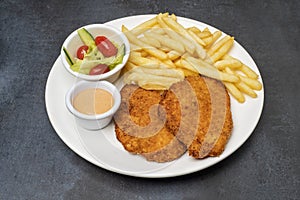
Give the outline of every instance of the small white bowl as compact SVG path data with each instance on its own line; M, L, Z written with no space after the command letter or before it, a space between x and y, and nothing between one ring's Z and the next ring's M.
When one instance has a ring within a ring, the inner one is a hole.
M103 128L107 126L111 121L113 116L118 109L120 105L121 101L121 96L119 91L114 85L109 82L105 81L98 81L96 82L84 81L85 80L78 82L71 88L70 88L65 97L65 102L66 106L71 113L75 116L76 120L77 123L84 128L90 130L98 130ZM90 88L98 88L103 89L111 93L113 97L114 101L114 104L111 109L106 112L101 114L91 115L84 114L80 112L74 108L72 102L75 96L80 92L84 90Z
M67 71L76 77L85 80L91 81L106 80L110 82L114 82L119 77L121 70L125 65L128 60L130 52L130 45L128 40L126 36L122 32L111 26L103 24L90 24L92 25L87 25L80 28L76 30L69 35L64 42L61 48L61 58L64 65ZM75 72L71 69L69 64L66 59L66 56L63 50L64 46L70 54L75 58L77 54L77 49L84 44L83 43L80 38L77 31L82 28L84 28L95 37L101 35L105 36L112 41L120 45L123 44L125 45L125 54L122 63L114 67L114 69L106 73L98 75L88 75Z

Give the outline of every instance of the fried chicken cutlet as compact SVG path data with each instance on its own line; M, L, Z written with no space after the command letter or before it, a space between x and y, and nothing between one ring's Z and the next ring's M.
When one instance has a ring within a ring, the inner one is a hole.
M198 99L199 105L199 110L200 114L199 123L197 134L192 143L189 147L189 154L195 158L204 158L208 156L219 156L223 152L226 145L231 135L233 127L233 124L230 106L230 98L226 89L220 81L206 77L202 77L202 81L200 76L198 77L188 77L187 79L193 87Z
M191 88L190 90L180 82L173 84L165 96L161 103L167 114L166 126L188 149L189 155L198 159L210 156L219 156L224 150L229 138L230 138L233 126L230 108L230 98L225 88L221 82L210 78L198 76L190 76L185 79L189 84ZM197 108L191 108L195 103L190 93L188 92L196 94L197 104ZM177 98L181 92L181 97L179 102ZM188 109L190 112L183 113ZM187 100L190 104L186 104ZM176 96L174 93L176 90ZM182 107L179 110L178 107Z
M232 131L232 120L231 116L229 95L221 82L208 78L200 76L189 76L184 81L173 84L169 90L163 92L159 91L145 90L134 85L127 85L121 90L122 102L119 110L115 116L115 127L117 138L123 145L126 150L135 154L140 154L148 160L159 162L165 162L173 160L179 157L188 149L190 156L199 159L211 156L218 156L223 152ZM154 106L160 104L161 106Z
M126 150L134 154L140 154L150 161L163 162L167 162L176 159L186 152L186 148L178 140L164 125L164 117L158 115L158 107L160 100L161 102L162 95L160 91L153 91L145 90L134 85L127 85L122 88L121 93L122 98L120 108L114 117L115 125L115 130L117 138Z

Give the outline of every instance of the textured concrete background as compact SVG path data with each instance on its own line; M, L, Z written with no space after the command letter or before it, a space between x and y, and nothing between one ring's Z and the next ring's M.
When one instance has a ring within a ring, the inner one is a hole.
M299 1L182 1L144 1L140 0L72 1L55 0L43 1L9 1L5 0L0 2L1 34L0 63L0 199L151 199L300 199L299 168L299 132L299 83L300 73L299 44L300 6ZM177 15L195 19L212 25L234 36L247 50L252 56L260 69L265 85L265 102L264 109L260 122L249 140L234 154L220 163L205 170L185 176L165 179L142 179L116 174L97 167L78 156L60 140L49 122L45 108L44 96L46 80L54 62L59 55L61 44L70 32L79 27L88 24L105 22L118 18L132 15L163 12L168 11Z

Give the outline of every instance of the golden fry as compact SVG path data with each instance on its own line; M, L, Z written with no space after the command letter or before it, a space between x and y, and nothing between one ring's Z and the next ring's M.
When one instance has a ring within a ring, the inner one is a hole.
M194 53L196 48L194 44L190 41L182 37L177 33L173 30L169 28L167 24L163 21L162 16L160 13L158 16L157 14L157 20L160 25L167 34L171 38L174 40L183 44L186 50L187 51L192 54Z
M141 53L135 52L131 52L129 58L129 62L130 62L138 66L141 66L153 68L159 68L160 63L156 61L154 61L152 60L141 56Z
M239 81L235 83L235 86L242 92L248 95L253 98L256 98L257 96L257 94L247 85L243 82L241 81ZM230 68L226 67L225 70L226 72L230 74L234 74L234 73Z
M212 45L214 45L215 42L221 37L222 33L221 31L215 31L212 35L212 40L209 45L208 43L207 46L205 48L209 49Z
M207 53L210 57L211 56L222 46L228 41L229 41L231 37L227 35L227 36L224 37L219 41L211 46L212 47L208 49Z
M130 46L130 50L133 51L142 51L143 49L141 47L131 43Z
M152 18L151 19L144 22L133 28L131 31L134 35L139 35L148 29L156 25L157 23L156 17ZM163 16L168 16L168 13L164 13Z
M165 23L176 32L177 32L182 36L191 41L194 41L195 43L196 51L199 57L203 59L206 57L206 52L202 46L198 44L185 28L180 24L175 21L172 18L164 17L162 18Z
M234 42L234 39L232 38L229 40L218 49L210 58L213 62L216 62L217 61L225 55L231 48Z
M171 61L173 60L168 59L167 60L163 60L163 63L167 65L172 68L176 68L175 64Z
M196 34L201 33L201 30L194 26L192 27L190 27L187 29L195 33Z
M175 14L173 12L170 17L175 21L177 21L177 18Z
M197 43L203 46L207 45L206 44L205 42L192 31L188 30L188 32L196 42L199 42Z
M193 39L189 34L187 30L180 24L176 22L176 21L171 18L167 17L162 17L163 20L168 26L169 27L174 31L178 33L187 39L190 39L188 40L193 41Z
M251 68L244 64L238 69L243 72L245 75L249 77L249 78L256 79L258 78L258 74L255 73Z
M186 54L182 56L182 58L187 60L191 62L197 63L197 64L207 68L212 68L210 69L216 70L216 68L212 65L209 63L207 63L207 62L197 58L195 58L187 54Z
M175 60L181 56L182 54L174 50L172 50L166 54L168 55L168 56L170 60Z
M208 30L204 31L203 31L197 34L201 39L205 39L204 38L212 36L211 32Z
M185 68L176 68L182 70L185 76L185 77L190 76L198 76L199 74L200 73L189 70Z
M157 23L156 18L157 17L155 17L151 19L142 23L135 27L131 30L133 34L138 35L139 35L144 32L144 31L150 27L152 27Z
M127 37L129 41L137 45L138 46L142 47L143 49L144 50L150 54L162 60L167 59L168 57L166 53L156 48L145 43L140 40L133 34L123 25L122 28L122 30Z
M167 47L163 46L159 49L166 53L169 53L167 52L171 51L171 49Z
M202 39L205 44L205 47L209 45L213 42L213 36L210 36Z
M245 98L244 96L239 90L233 83L224 82L224 84L228 91L238 102L243 103L245 102Z
M239 81L241 82L235 83L236 86L239 90L253 98L256 98L257 96L257 95L249 86L244 83L245 82Z
M140 51L142 57L147 57L149 55L146 51L142 50L143 51Z
M168 69L155 69L155 70L148 68L140 67L138 67L133 69L133 72L149 74L160 76L169 77L177 78L182 79L184 78L184 74L181 70L172 68Z
M258 80L250 78L240 75L239 76L239 77L241 80L242 81L246 84L251 88L255 90L260 90L262 89L262 85Z
M226 68L227 67L231 68L232 69L236 69L242 66L242 63L240 61L236 60L219 60L221 61L217 61L214 65L216 67L220 70L222 70Z
M237 82L239 79L235 75L226 73L219 71L215 68L213 66L211 67L206 67L206 63L205 65L200 65L198 61L198 63L194 62L190 59L187 58L188 63L192 65L198 72L199 74L212 78L223 81L232 82Z
M222 58L222 59L227 60L239 60L227 54L225 54Z
M152 32L148 32L143 34L148 38L156 38L159 42L160 43L164 46L169 47L167 48L173 49L178 52L183 53L185 52L185 48L184 47L181 43L177 42L174 40L166 36L163 36Z
M134 64L128 61L122 70L122 72L120 73L124 74L129 71L133 69L139 67Z
M155 26L149 29L149 31L153 32L157 34L164 35L166 35L166 33L163 29L162 26L161 28L159 24L157 27Z
M175 66L179 68L183 68L183 65L181 61L183 60L181 58L174 61Z
M129 83L133 82L137 83L140 87L144 88L147 85L156 85L160 86L159 89L163 89L161 88L167 89L174 83L181 81L181 79L179 78L169 77L161 76L150 74L141 73L137 72L132 72L134 73L129 73L128 76L125 76L124 81L125 83ZM154 89L158 89L156 88L151 88ZM149 89L148 87L147 89Z
M242 63L242 66L238 69L242 72L248 77L253 79L257 79L258 78L258 74L251 69L251 68L246 65ZM227 54L226 53L223 57L223 59L230 60L235 60L239 61L239 60Z
M161 46L160 42L156 39L154 38L149 38L145 36L146 37L141 37L139 38L141 41L150 45L157 48L160 48Z
M157 58L152 56L148 56L147 59L149 59L158 63L158 65L159 63L158 68L165 69L173 68L173 66L168 66L170 65L166 64Z
M187 61L183 59L181 61L182 66L181 67L190 71L194 72L199 73L197 69L191 64Z

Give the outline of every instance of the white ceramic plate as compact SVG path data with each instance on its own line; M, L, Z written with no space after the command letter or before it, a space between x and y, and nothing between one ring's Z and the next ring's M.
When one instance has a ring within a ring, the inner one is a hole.
M103 130L94 132L85 130L77 126L74 118L67 110L64 99L67 91L77 80L67 72L62 63L60 57L58 57L52 68L47 81L45 92L46 107L50 121L56 132L66 145L83 158L98 166L111 171L132 176L153 178L178 176L198 171L206 168L219 162L233 153L246 141L253 131L259 120L263 108L264 96L264 89L258 92L258 97L254 99L246 97L246 102L240 105L235 99L231 98L231 107L233 118L234 128L230 139L223 153L218 157L208 158L201 160L196 160L190 157L186 154L175 161L162 164L150 162L139 156L133 155L124 150L122 146L117 140L115 136L113 123ZM239 43L235 42L234 46L229 54L238 58L260 75L259 71L254 61L244 48ZM123 23L128 28L132 28L138 24L154 16L155 15L138 15L119 19L106 23L120 29ZM208 27L211 31L215 31L215 28L206 24L186 18L178 17L178 21L186 27L192 26L196 26L201 29ZM119 86L123 83L119 80L115 84ZM259 80L262 82L261 75Z

